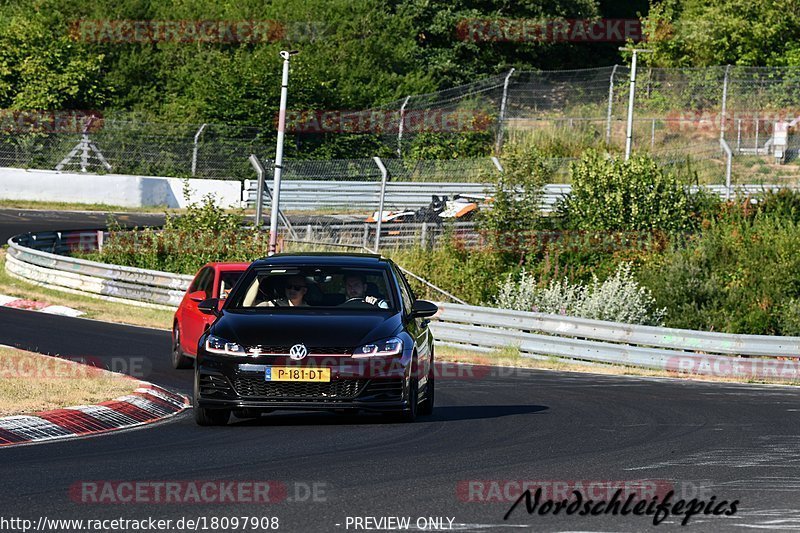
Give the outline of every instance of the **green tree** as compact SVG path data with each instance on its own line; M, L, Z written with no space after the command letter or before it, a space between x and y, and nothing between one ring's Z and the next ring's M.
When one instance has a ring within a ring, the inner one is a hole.
M654 55L643 59L657 66L670 67L676 66L699 67L724 64L762 66L800 66L800 0L765 0L761 1L741 0L664 0L653 4L645 21L645 31L648 36L648 47L655 51Z

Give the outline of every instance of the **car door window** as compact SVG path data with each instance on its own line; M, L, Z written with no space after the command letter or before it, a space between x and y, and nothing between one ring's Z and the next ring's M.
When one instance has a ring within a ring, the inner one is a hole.
M207 299L212 297L212 287L214 276L213 268L205 268L197 277L192 287L191 292L200 291L204 291Z
M410 314L414 299L413 293L410 288L405 278L400 270L396 270L397 279L400 281L399 285L404 308L406 312Z

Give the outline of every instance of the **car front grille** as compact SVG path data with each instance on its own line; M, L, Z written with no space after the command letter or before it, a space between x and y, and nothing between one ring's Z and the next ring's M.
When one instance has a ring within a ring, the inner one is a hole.
M358 396L368 380L358 379L342 379L329 382L267 382L262 373L241 373L234 379L234 387L238 395L242 397L256 397L287 400L321 400L352 399Z
M246 352L250 355L267 355L274 354L289 355L291 346L275 345L258 345L248 347ZM331 346L324 346L322 347L308 347L308 353L311 355L319 355L323 354L330 355L351 355L353 350L351 347Z

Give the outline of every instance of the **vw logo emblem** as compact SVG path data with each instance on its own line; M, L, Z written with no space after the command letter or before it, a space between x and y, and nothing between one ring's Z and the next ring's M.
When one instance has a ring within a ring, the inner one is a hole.
M306 357L308 353L307 348L302 344L295 344L290 348L289 355L292 360L300 360Z

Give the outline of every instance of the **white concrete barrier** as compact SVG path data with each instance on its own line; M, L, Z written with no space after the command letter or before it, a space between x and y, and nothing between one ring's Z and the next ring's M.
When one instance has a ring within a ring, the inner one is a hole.
M162 206L172 208L186 208L187 202L183 195L184 180L178 178L135 176L131 175L79 173L32 169L23 169L0 167L0 199L85 203L98 203L132 208ZM235 180L189 179L190 195L189 202L201 202L205 195L212 194L221 207L238 207L242 205L242 183Z

